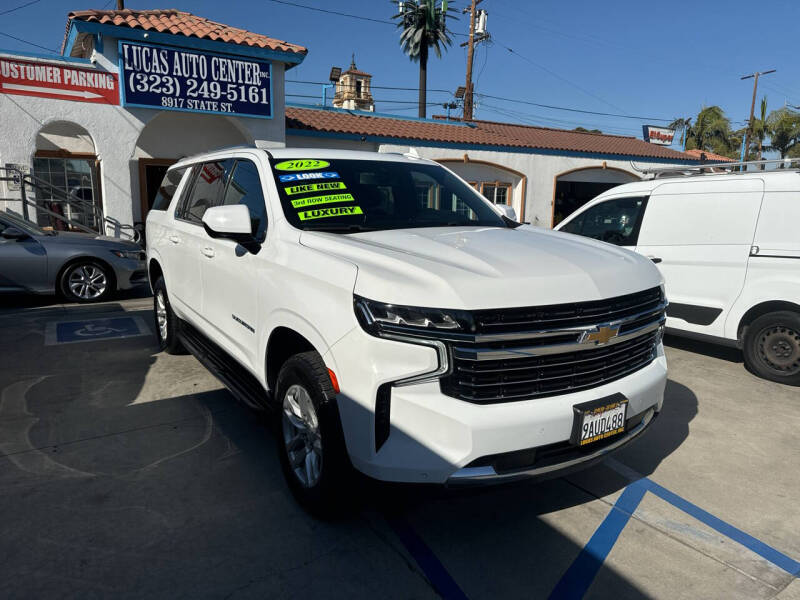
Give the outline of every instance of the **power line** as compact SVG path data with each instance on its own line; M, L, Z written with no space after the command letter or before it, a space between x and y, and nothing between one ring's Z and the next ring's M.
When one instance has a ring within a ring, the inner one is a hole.
M395 25L393 22L384 20L377 19L336 11L305 5L285 0L266 0L275 3L282 4L314 11L367 21L384 24Z
M0 16L8 14L37 3L42 0L32 0L28 2L11 9L0 11Z
M418 91L418 88L410 87L384 86L377 86L370 84L370 89L384 89L410 91ZM286 83L291 83L315 85L328 85L329 82L295 80L294 80L285 80ZM452 90L436 89L429 89L426 91L435 92L439 92L452 94ZM341 86L353 88L354 84L349 85L341 84Z
M40 45L4 32L0 32L0 36L4 36L15 40L16 41L26 44L54 53L58 54L59 52L57 50Z
M670 122L675 119L649 117L630 115L610 113L572 108L562 107L554 105L543 104L530 101L520 100L485 94L476 93L476 95L484 97L498 100L530 105L549 109L595 115L649 121L655 121Z

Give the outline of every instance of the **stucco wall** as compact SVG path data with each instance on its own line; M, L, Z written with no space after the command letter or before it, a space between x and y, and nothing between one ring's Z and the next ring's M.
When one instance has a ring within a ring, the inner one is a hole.
M0 164L19 163L31 166L36 149L36 137L42 128L57 122L74 123L85 129L92 141L100 163L100 186L105 215L126 225L141 220L139 186L138 157L177 158L220 147L247 143L267 147L283 146L285 134L284 87L284 64L272 63L273 119L230 117L76 102L27 96L0 94ZM98 68L117 71L117 39L105 37L103 54L95 57ZM21 212L21 203L6 200L19 197L19 192L9 191L4 184L0 190L0 204ZM51 143L42 149L54 149ZM58 140L51 136L50 142Z

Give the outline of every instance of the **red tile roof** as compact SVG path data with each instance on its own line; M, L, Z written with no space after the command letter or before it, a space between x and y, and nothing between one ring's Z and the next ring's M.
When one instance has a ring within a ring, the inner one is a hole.
M631 137L597 134L487 121L473 121L467 124L400 119L374 115L364 112L293 107L286 106L286 130L301 130L359 135L363 136L434 142L541 149L643 157L685 162L689 158L686 154Z
M714 163L725 162L735 162L735 159L724 156L710 152L705 151L697 149L693 149L691 150L686 150L685 154L689 155L692 159L699 160L701 159L701 154L705 154L705 158L706 162Z
M70 12L68 16L67 29L62 47L63 54L71 21L77 20L146 30L224 42L304 55L308 52L305 47L251 32L243 29L232 27L181 11L174 9L150 10L90 10Z

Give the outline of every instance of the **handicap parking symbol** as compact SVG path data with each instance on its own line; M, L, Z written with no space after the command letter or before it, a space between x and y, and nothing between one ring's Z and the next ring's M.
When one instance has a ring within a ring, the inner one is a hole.
M73 321L49 322L47 326L45 341L46 345L64 344L150 335L150 330L140 317L125 316L108 318Z

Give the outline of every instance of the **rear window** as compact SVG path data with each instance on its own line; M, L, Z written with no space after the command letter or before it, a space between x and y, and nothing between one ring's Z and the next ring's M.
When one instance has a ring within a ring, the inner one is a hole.
M291 224L299 229L329 231L345 233L376 230L445 226L510 227L509 223L496 213L488 202L470 187L439 165L394 161L372 160L272 159L271 164L284 213Z
M151 210L166 211L170 204L177 188L182 178L188 167L182 167L168 170L161 183L156 196Z

